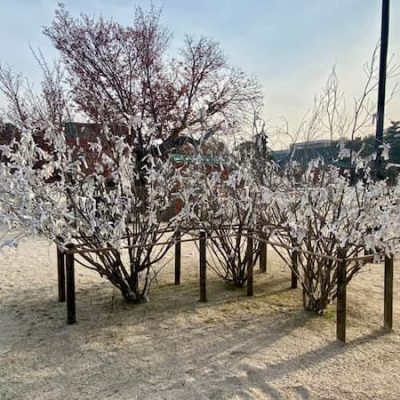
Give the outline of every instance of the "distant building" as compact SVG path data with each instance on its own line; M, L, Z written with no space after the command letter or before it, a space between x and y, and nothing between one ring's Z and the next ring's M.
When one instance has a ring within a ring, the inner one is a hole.
M334 146L336 147L338 142L337 141L325 140L313 140L315 141L298 142L290 145L290 149L291 151L296 150L305 150L328 148Z
M339 150L338 141L322 140L294 143L290 145L289 149L286 149L272 152L274 159L279 165L283 166L292 161L297 162L302 167L306 168L310 161L318 158L322 159L325 164L330 165L337 165L339 158Z

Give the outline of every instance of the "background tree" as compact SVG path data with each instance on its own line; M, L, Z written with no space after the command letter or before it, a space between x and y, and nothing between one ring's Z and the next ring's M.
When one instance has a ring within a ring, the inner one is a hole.
M384 154L384 158L383 165L386 166L386 172L383 173L385 177L389 179L393 183L397 178L400 165L400 121L391 121L391 125L384 131L383 141L386 151ZM370 135L363 137L358 137L353 140L348 141L346 145L350 150L354 158L359 158L373 160L376 149L375 151L375 135Z
M384 143L390 144L390 149L389 154L390 156L389 161L392 163L400 164L400 121L391 121L391 125L387 128L384 134Z
M76 19L71 17L64 6L60 4L53 23L43 31L59 51L67 72L71 95L79 110L90 122L128 125L131 142L142 152L157 140L163 142L184 134L213 134L224 131L231 133L236 129L242 128L246 120L246 114L261 102L260 86L256 80L248 77L241 71L228 64L217 42L204 36L197 40L187 35L178 59L171 59L167 54L171 36L168 30L160 23L160 11L152 7L147 13L137 6L132 25L124 26L116 22L93 18L83 15Z
M285 118L283 124L274 129L275 140L289 140L292 144L301 141L310 141L327 138L332 141L341 139L353 141L358 137L369 134L374 121L376 109L376 99L378 84L378 57L379 43L373 50L370 60L362 66L365 78L364 83L358 95L349 101L341 85L335 66L331 70L325 84L314 98L313 105L304 115L299 125L294 131L290 129L288 122ZM387 73L388 79L394 80L399 74L399 66L393 62L393 57L389 60ZM397 91L397 83L393 82L392 90L388 97L387 102L391 100Z
M42 73L42 78L39 92L35 92L32 85L29 82L22 74L14 72L9 66L0 64L0 90L5 96L7 103L7 109L3 119L12 123L19 129L28 127L31 123L41 127L43 130L50 126L62 129L64 123L69 116L68 96L63 85L64 71L60 63L56 61L51 67L46 61L41 52L34 52L32 49L33 54L41 69Z

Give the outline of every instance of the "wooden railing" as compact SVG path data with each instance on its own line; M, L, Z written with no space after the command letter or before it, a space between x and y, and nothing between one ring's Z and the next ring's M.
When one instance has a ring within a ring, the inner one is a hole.
M264 232L247 229L247 234L239 234L247 237L247 253L248 257L247 274L247 296L253 296L253 289L254 279L253 268L254 264L253 241L258 241L260 246L259 266L261 272L267 273L267 246L269 245L275 248L283 248L291 252L291 288L296 289L298 285L298 257L302 253L334 261L337 269L337 277L336 338L343 343L346 341L346 289L347 285L346 278L346 266L352 262L366 262L374 260L374 255L368 255L346 258L347 249L339 249L337 257L312 252L295 246L291 247L283 243L278 243L265 238ZM57 247L58 297L60 302L67 301L67 324L76 323L75 279L74 275L75 263L75 256L80 254L106 252L116 249L108 247L94 249L86 248L71 243L64 247ZM238 237L238 233L208 236L204 230L199 230L199 235L184 239L181 231L166 230L159 233L174 233L172 238L168 241L138 245L124 246L120 249L129 249L150 246L157 246L170 244L172 239L175 246L175 285L179 285L181 281L181 244L185 242L199 241L199 296L201 302L207 302L207 281L206 277L207 265L207 240L225 237ZM393 326L393 270L394 256L384 256L384 331L391 331Z

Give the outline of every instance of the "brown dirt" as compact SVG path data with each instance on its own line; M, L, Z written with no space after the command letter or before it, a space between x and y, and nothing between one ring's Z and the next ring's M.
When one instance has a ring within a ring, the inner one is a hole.
M0 400L29 399L263 399L398 399L400 391L398 372L400 368L400 319L399 298L395 298L394 332L386 335L381 331L383 299L383 265L367 265L348 287L348 343L344 346L335 341L335 314L333 306L324 317L315 317L302 310L300 290L290 290L290 273L270 250L268 274L255 274L255 297L245 297L245 289L233 290L214 276L208 275L208 303L198 303L198 255L193 244L182 244L182 285L174 286L172 263L164 270L159 282L152 291L150 304L127 305L108 282L103 280L93 271L77 267L77 324L67 326L65 304L57 302L57 293L55 248L40 238L23 243L15 252L7 251L0 255ZM396 288L400 281L400 274L395 274Z

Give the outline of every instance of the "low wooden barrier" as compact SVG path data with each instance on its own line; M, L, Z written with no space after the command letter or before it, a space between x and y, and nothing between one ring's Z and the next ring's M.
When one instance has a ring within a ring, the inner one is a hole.
M345 258L346 249L340 249L337 257L319 254L267 240L262 232L258 232L248 229L247 234L247 246L246 250L247 260L247 296L253 296L254 275L253 270L254 266L253 241L256 240L260 242L260 272L267 272L267 245L270 244L273 248L280 247L291 251L291 288L296 289L298 285L298 258L300 253L307 254L328 259L336 262L337 274L337 299L336 322L336 338L341 342L346 343L346 316L347 296L346 267L349 262L367 262L373 260L374 255L366 255L358 257L351 257ZM69 243L65 249L57 247L58 298L60 302L67 302L67 324L76 323L75 277L74 264L75 256L84 253L94 253L110 251L110 248L94 249L86 249ZM207 301L206 279L207 263L207 240L221 236L207 236L206 231L200 231L199 236L184 240L181 231L175 231L173 238L175 245L175 284L179 286L181 279L181 243L199 240L199 291L201 303ZM393 271L394 255L385 257L384 266L384 318L383 325L386 332L393 330ZM163 245L170 242L160 242L151 244L127 246L122 248L128 248ZM233 237L238 235L231 234L224 237Z

